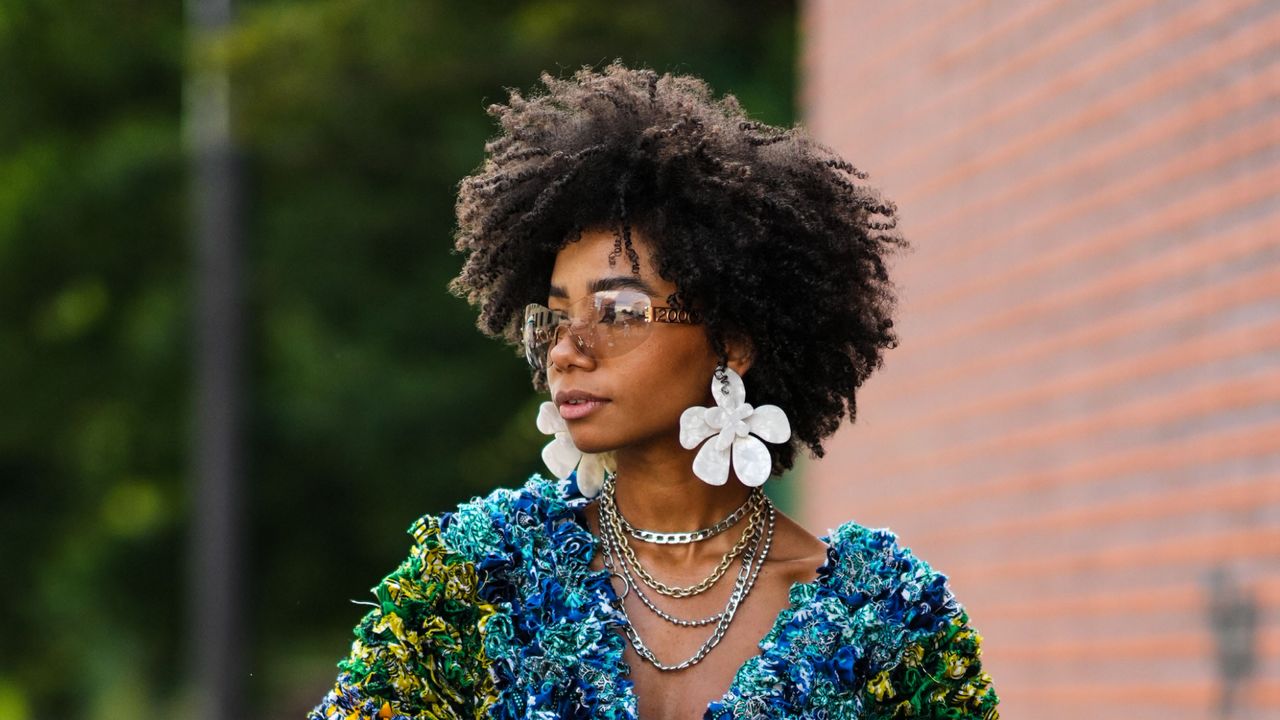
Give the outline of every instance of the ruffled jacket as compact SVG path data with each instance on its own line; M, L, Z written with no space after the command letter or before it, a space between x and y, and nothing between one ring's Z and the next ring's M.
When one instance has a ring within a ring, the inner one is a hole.
M415 540L408 558L373 590L378 605L359 622L349 656L340 662L336 685L308 716L308 720L510 718L618 720L637 717L636 698L624 658L623 618L607 573L588 566L597 548L581 514L588 500L579 493L572 477L559 483L534 475L521 490L501 489L461 505L456 512L420 518L409 529ZM741 666L724 697L709 706L704 717L713 720L756 718L997 718L997 697L980 661L981 640L940 574L898 544L893 533L848 522L826 537L828 557L814 582L793 584L789 602L759 646L761 652Z

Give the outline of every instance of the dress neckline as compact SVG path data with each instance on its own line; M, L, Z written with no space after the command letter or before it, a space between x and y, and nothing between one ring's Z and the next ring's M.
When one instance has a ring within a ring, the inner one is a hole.
M776 645L770 642L791 622L800 607L799 599L805 595L804 589L821 587L825 578L830 577L835 564L835 555L832 551L831 535L824 535L817 538L827 547L826 560L814 571L818 574L812 581L791 583L787 603L777 614L768 630L756 644L757 653L749 657L736 669L728 686L723 693L705 707L704 718L711 717L716 705L727 703L739 690L738 686L741 679L754 668L766 662ZM601 541L592 533L584 511L591 501L577 492L576 483L570 482L566 488L571 494L563 498L573 513L576 528L592 546L593 552L586 562L584 576L592 587L598 588L602 600L612 607L620 600L610 580L611 573L607 569L594 570L589 564L601 550ZM628 705L638 708L638 700L633 683L627 682L623 693ZM632 670L625 660L625 647L615 658L620 674L629 678ZM619 625L628 622L619 612Z

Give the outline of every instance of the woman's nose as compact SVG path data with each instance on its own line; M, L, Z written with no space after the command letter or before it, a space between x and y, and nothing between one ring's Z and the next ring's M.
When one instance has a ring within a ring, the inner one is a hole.
M579 332L572 332L566 327L559 333L557 338L548 351L548 364L562 373L571 365L590 369L596 363Z

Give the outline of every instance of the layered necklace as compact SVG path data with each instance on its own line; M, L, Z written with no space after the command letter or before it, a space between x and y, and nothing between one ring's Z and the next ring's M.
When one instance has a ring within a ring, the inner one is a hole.
M691 532L666 533L640 529L633 526L618 511L615 500L615 475L607 473L600 497L599 513L605 569L623 582L624 592L617 605L626 620L623 627L636 653L661 671L679 671L697 664L722 640L739 607L753 587L770 550L776 519L776 511L771 502L758 487L753 489L745 502L731 514L711 526ZM671 586L657 580L640 562L631 544L631 540L660 545L690 544L707 540L729 530L745 517L749 518L740 538L705 579L690 586ZM633 591L644 607L668 623L682 627L715 626L710 635L692 656L679 663L667 664L660 661L634 628L621 601ZM739 555L743 559L724 610L703 618L689 619L678 617L660 608L642 587L664 596L677 599L695 597L710 590L722 579Z

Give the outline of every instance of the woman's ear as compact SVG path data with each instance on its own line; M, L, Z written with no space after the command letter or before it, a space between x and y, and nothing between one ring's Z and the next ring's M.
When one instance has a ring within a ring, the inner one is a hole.
M727 355L727 365L741 376L745 376L752 363L754 347L750 339L744 336L736 336L725 339L725 347Z

